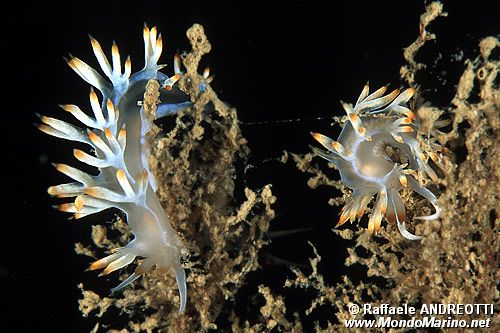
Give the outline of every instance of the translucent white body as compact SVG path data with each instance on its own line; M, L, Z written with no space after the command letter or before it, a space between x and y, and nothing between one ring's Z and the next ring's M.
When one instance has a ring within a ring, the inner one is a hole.
M185 273L180 262L181 256L186 253L185 248L169 221L155 193L156 181L147 164L149 152L145 136L151 127L139 102L142 101L147 82L155 79L161 86L161 100L167 101L158 105L157 117L174 113L190 104L190 101L182 101L181 93L172 89L172 85L181 77L180 60L176 58L174 66L174 75L170 77L157 71L164 66L157 64L162 50L162 41L155 28L144 27L145 65L142 70L131 75L131 65L129 57L125 62L123 73L118 48L114 43L112 49L112 66L108 61L97 41L91 37L92 46L102 71L110 81L104 79L98 72L76 57L71 57L67 62L73 70L102 94L102 103L91 89L90 100L94 118L90 117L75 105L62 105L63 109L73 114L88 129L83 129L53 118L41 117L42 124L38 128L46 133L60 138L87 143L95 150L95 157L77 149L73 150L75 157L82 162L98 168L99 172L98 176L92 176L77 169L63 164L55 164L57 169L75 180L75 182L49 187L48 192L52 195L63 197L76 197L74 203L59 205L60 210L73 213L79 218L113 207L123 210L135 238L124 247L117 249L115 253L93 263L89 269L104 269L103 274L108 274L133 262L137 256L144 258L142 262L130 276L113 290L121 289L155 266L161 270L173 270L179 287L180 299L179 312L183 311L186 304L186 282Z
M405 226L406 214L399 192L403 186L408 186L431 202L436 211L434 215L415 218L425 220L438 218L440 210L437 204L437 200L433 193L423 186L421 180L424 174L436 181L437 175L427 163L429 156L434 157L438 156L432 151L426 151L427 155L423 152L417 139L418 127L414 113L405 105L415 92L410 88L400 93L398 89L385 96L386 87L381 88L370 95L367 84L354 107L348 104L343 103L348 119L336 141L317 133L311 133L327 150L326 152L313 147L313 152L335 164L340 173L342 182L354 192L344 207L338 225L362 217L367 205L374 195L378 196L368 223L368 229L371 233L380 231L381 220L384 215L391 222L396 222L403 237L414 240L422 238L408 232Z

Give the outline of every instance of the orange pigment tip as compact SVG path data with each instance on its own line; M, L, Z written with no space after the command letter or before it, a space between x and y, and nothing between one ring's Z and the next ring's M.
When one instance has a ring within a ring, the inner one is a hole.
M84 206L84 202L82 197L80 196L78 196L75 200L74 205L77 210L82 210Z
M78 159L83 159L85 157L85 153L82 151L78 149L74 149L74 156Z
M88 188L84 190L84 194L91 195L89 196L95 197L97 193L95 189L93 188Z
M111 139L113 136L113 135L110 129L108 128L106 128L105 131L105 135L107 139Z
M334 149L338 151L342 151L343 150L343 146L338 142L336 141L332 141L331 145Z
M93 142L98 141L100 139L94 132L90 131L88 135L89 135L89 139Z
M337 224L336 223L336 227L338 227L342 225L347 221L349 217L348 214L342 214Z
M123 169L119 169L116 173L116 177L120 180L126 180L126 176L124 171Z
M406 133L413 132L413 131L412 127L408 126L403 126L399 128L399 132Z
M359 122L360 120L359 116L353 113L350 113L349 116L350 121L353 122Z
M325 152L313 147L313 151L319 156L334 164L339 171L343 182L353 192L344 207L337 226L344 224L348 220L361 219L369 203L375 196L375 203L368 221L368 230L371 234L380 232L382 220L385 216L390 222L396 222L401 235L410 240L416 240L421 238L410 233L405 226L406 213L400 193L401 187L410 188L424 197L432 204L436 213L420 219L437 219L441 210L437 205L437 199L431 191L425 188L424 178L437 179L436 173L427 163L427 159L438 160L439 156L424 149L429 156L424 155L419 147L427 145L421 141L420 124L412 122L416 114L408 108L407 103L416 91L412 88L401 91L397 89L384 96L386 87L381 88L370 94L369 86L365 85L354 106L348 103L340 102L347 114L343 121L349 121L349 126L344 125L337 141L312 131L311 135L329 151ZM386 147L391 146L398 155L394 161ZM399 161L413 161L405 164ZM349 155L344 154L344 149Z
M73 150L73 155L81 162L97 169L93 174L62 164L54 164L55 168L74 180L46 189L50 195L65 198L74 198L72 203L64 203L54 206L60 210L71 214L77 219L114 207L122 211L134 236L130 242L118 251L90 265L89 270L105 268L102 274L106 274L131 264L138 257L144 258L139 269L119 284L113 291L122 289L154 267L174 273L179 292L179 312L183 311L186 305L187 297L186 275L181 263L181 255L187 252L185 245L172 227L159 199L151 188L155 182L147 162L150 150L146 143L152 124L141 124L137 117L126 115L137 114L136 103L138 96L142 96L146 89L146 82L159 79L159 70L165 66L158 64L163 46L161 35L154 26L151 30L145 24L143 32L145 66L139 72L132 74L131 61L129 56L122 63L118 46L113 42L111 48L111 59L107 58L98 41L90 36L91 47L101 69L95 69L76 57L69 55L66 61L76 74L97 90L91 88L89 94L91 113L74 105L69 104L60 106L81 123L77 124L49 117L40 116L40 124L35 125L44 133L73 142L77 142L91 146L96 151L92 151L82 148ZM162 85L168 91L172 90L172 85L181 78L181 58L176 54L174 61L174 75ZM177 105L168 98L160 104ZM126 149L126 140L133 143L132 149ZM117 106L123 108L122 118ZM131 129L128 134L124 127ZM203 75L210 74L207 69Z
M89 269L90 270L96 270L102 268L99 262L99 260L94 262L89 266L88 270Z

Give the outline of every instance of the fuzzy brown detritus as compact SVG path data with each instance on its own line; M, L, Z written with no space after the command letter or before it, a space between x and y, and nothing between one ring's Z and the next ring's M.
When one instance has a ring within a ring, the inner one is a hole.
M395 228L387 228L375 239L364 231L334 230L335 234L353 243L347 250L346 266L360 264L368 269L364 282L355 283L347 276L343 276L343 281L333 286L326 285L316 265L322 259L317 252L311 263L313 273L306 275L299 270L294 270L296 277L287 281L286 286L306 288L317 291L319 296L312 301L310 311L314 311L318 304L330 304L335 310L338 324L328 323L327 327L316 327L318 332L330 332L347 331L342 321L354 318L347 310L347 305L353 302L359 304L368 303L398 306L405 303L417 306L432 303L469 303L498 304L500 296L497 284L500 278L498 250L500 246L498 209L500 202L498 187L500 180L500 149L498 145L500 141L500 90L497 83L500 61L492 57L493 51L498 50L499 42L496 37L486 37L479 44L480 54L477 58L465 61L465 69L458 83L456 94L449 109L441 109L431 104L415 110L429 131L436 131L436 123L450 122L452 131L434 133L441 145L454 148L466 148L466 159L459 164L450 149L443 161L443 176L440 182L442 187L437 204L444 209L439 220L421 223L416 226L416 232L424 236L421 242L411 244L397 236ZM402 67L401 76L414 86L414 73L423 68L412 59L425 40L420 35L418 41L405 51L405 56L410 65ZM442 14L442 4L434 3L427 7L428 12L422 16L421 33L429 23L429 18L435 18ZM407 207L412 207L410 215L422 210L419 198L403 193L403 200ZM299 169L315 173L309 158L300 159ZM490 328L497 331L500 324L500 317L497 312L491 319ZM464 315L459 318L466 320L488 318L475 315ZM355 319L367 319L361 312ZM409 319L404 316L392 316L393 319ZM367 329L348 329L361 332ZM441 116L452 120L439 120Z

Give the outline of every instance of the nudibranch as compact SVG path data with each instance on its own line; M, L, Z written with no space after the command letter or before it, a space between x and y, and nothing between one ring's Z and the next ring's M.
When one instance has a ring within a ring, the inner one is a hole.
M148 82L156 82L160 90L159 103L156 110L156 118L167 116L189 106L190 100L174 84L182 75L179 56L174 57L174 75L170 77L158 71L165 66L158 63L162 50L162 38L155 27L150 29L145 25L143 33L145 49L145 67L132 75L130 56L125 60L123 69L118 47L114 42L111 49L111 65L96 39L90 37L91 46L102 71L109 81L80 59L70 55L66 62L81 78L100 92L101 100L91 86L90 95L90 104L94 117L88 115L75 105L61 105L62 109L70 113L87 128L81 128L54 118L41 116L40 130L55 137L88 144L95 152L95 156L78 149L73 150L74 157L81 162L97 168L100 172L95 176L64 164L55 164L56 169L74 180L74 182L48 187L48 194L59 197L76 197L73 203L67 203L57 206L61 211L73 213L76 219L114 207L123 211L134 237L126 246L119 248L112 254L91 264L90 270L103 269L103 276L124 267L133 262L138 257L144 258L132 274L111 291L118 290L128 285L155 266L160 270L173 270L179 290L180 298L179 312L183 311L186 305L186 275L179 259L188 252L170 222L156 195L156 180L148 166L149 149L146 137L152 123L141 104Z
M352 190L352 194L343 208L337 227L343 224L348 220L353 221L362 217L368 204L375 195L377 196L368 224L368 232L378 234L384 215L390 223L396 223L401 234L407 239L418 240L422 237L411 234L405 227L406 214L400 193L401 189L408 186L414 191L425 198L433 205L435 212L428 216L415 217L414 219L427 220L438 219L441 210L437 203L437 198L425 185L429 177L434 182L438 181L436 173L429 164L429 158L437 163L440 158L436 152L440 148L431 140L422 140L420 130L420 122L414 113L407 107L407 103L414 94L414 89L410 88L401 92L397 89L384 96L387 86L381 88L369 95L369 85L366 83L354 107L347 103L341 103L347 115L346 121L337 141L318 133L311 133L316 140L328 150L326 151L311 147L316 154L334 164L339 171L342 183Z

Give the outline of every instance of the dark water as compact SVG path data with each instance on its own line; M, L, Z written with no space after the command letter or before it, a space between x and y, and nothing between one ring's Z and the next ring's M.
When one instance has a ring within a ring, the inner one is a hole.
M399 69L404 63L402 48L410 44L418 34L418 20L425 7L422 2L367 3L290 1L278 8L269 8L270 2L251 1L224 6L209 2L200 4L161 1L150 4L123 5L83 4L57 6L24 4L4 14L3 70L5 86L2 101L4 190L0 264L1 301L7 308L0 315L2 323L16 324L21 328L46 328L87 332L93 327L93 320L81 319L76 300L82 296L76 285L82 281L91 289L103 291L116 283L116 277L98 279L93 273L83 272L90 260L73 252L74 241L88 242L91 221L66 221L64 215L49 207L53 203L44 192L47 186L66 180L52 169L50 162L73 163L70 144L39 134L31 124L36 121L35 112L53 116L61 114L57 104L72 103L87 107L88 88L64 63L62 58L69 52L95 65L87 34L91 33L107 49L115 39L123 56L130 53L135 71L143 65L142 27L145 21L159 27L164 39L163 62L170 64L175 51L190 49L184 32L194 23L202 23L214 49L202 62L211 67L216 78L212 85L221 99L237 108L243 133L252 151L250 162L257 167L247 174L247 185L256 188L271 182L279 200L275 208L279 216L272 224L271 231L313 227L309 232L274 239L262 259L277 258L306 265L313 254L307 240L313 242L324 257L320 267L329 284L348 272L343 265L345 245L329 231L337 221L339 210L326 204L332 193L329 189L310 190L306 184L307 178L290 165L285 167L272 160L279 157L284 149L299 153L307 152L312 140L308 133L312 130L336 136L339 128L331 128L328 120L314 120L341 114L339 100L354 101L367 79L374 88L389 82L395 86L400 86ZM471 8L464 2L444 3L450 17L437 20L429 29L438 34L438 40L424 49L418 60L431 64L418 79L425 88L424 95L438 105L446 105L453 96L454 85L463 67L462 62L453 60L461 49L467 58L476 53L476 46L481 37L498 33L498 3L476 0ZM279 290L289 269L285 267L272 265L272 260L242 289L242 299L256 292L256 286L264 281ZM307 308L302 298L289 296L290 307L300 310ZM351 273L355 278L364 274L355 269ZM112 214L98 218L104 222ZM292 119L301 121L280 122Z

